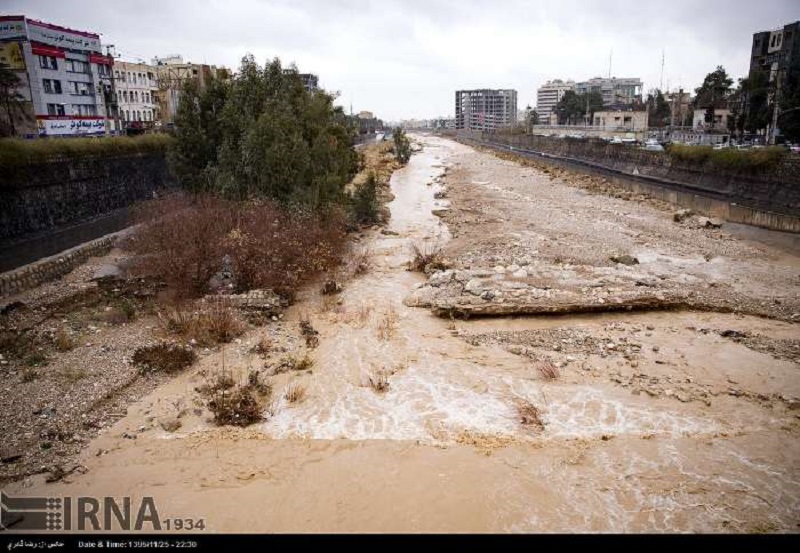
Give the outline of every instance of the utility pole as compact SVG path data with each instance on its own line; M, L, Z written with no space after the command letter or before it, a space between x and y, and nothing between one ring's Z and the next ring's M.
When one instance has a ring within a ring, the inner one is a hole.
M776 83L773 101L773 114L771 126L768 138L768 143L775 146L778 128L779 106L781 87L780 69L776 71L775 78Z
M662 48L662 56L661 73L660 86L659 90L663 93L664 87L663 89L664 83L664 79L665 57L665 52Z

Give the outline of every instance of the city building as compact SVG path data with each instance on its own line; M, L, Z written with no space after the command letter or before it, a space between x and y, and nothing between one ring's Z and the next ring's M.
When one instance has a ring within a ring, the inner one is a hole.
M318 83L319 80L317 75L308 73L300 73L299 76L303 84L305 89L310 92L314 92L320 89Z
M586 94L592 92L599 92L603 98L603 103L605 107L623 106L633 104L642 100L642 94L643 84L641 80L637 78L607 78L597 77L584 82L579 82L575 84L575 91L579 94Z
M155 72L157 87L155 95L155 108L162 123L170 126L174 121L184 84L190 80L195 80L202 91L214 79L230 79L230 73L226 68L185 62L181 55L174 54L162 58L156 57L152 61L152 67Z
M129 132L136 132L156 127L156 123L159 119L157 108L156 97L159 89L154 67L143 63L136 63L115 61L114 69L115 92L121 126Z
M692 128L696 130L701 130L707 132L717 132L728 133L728 120L730 116L730 111L727 109L715 109L713 120L712 122L706 122L706 110L700 109L693 111L693 119Z
M575 81L564 81L557 79L548 82L541 86L537 91L537 98L536 111L539 117L539 121L545 123L549 121L551 114L553 114L556 106L567 91L575 90Z
M613 110L611 111L599 111L594 113L593 120L593 126L605 131L613 131L634 132L648 129L648 111L633 111Z
M778 29L754 33L752 43L749 76L750 82L758 82L759 73L767 78L762 80L768 83L769 91L769 102L772 112L772 116L767 134L772 143L779 133L781 109L780 105L782 93L790 73L797 76L800 72L800 21L796 21ZM749 105L745 105L745 109L749 109Z
M678 92L669 92L664 95L667 102L670 108L670 126L687 126L690 124L689 120L692 115L692 111L691 107L692 99L691 94L680 89Z
M457 129L490 130L516 125L517 109L517 91L508 89L497 90L493 89L455 91L455 117Z
M100 135L113 132L113 85L111 81L113 58L103 54L99 34L72 29L20 16L0 16L0 57L10 61L10 67L22 81L19 92L23 98L19 126L14 125L16 134L21 135L59 136Z
M357 114L358 119L372 119L375 117L374 116L373 112L367 111L362 111Z

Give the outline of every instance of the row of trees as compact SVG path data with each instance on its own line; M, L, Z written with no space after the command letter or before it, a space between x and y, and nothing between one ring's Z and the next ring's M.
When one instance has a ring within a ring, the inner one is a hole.
M216 193L234 199L257 197L271 198L283 203L299 203L316 207L337 201L358 168L358 155L352 147L354 131L342 109L333 105L333 97L323 91L307 92L294 68L285 71L278 58L262 67L249 55L242 59L239 73L230 81L212 81L203 91L194 83L188 83L183 93L175 121L176 146L171 154L172 165L182 184L191 191Z

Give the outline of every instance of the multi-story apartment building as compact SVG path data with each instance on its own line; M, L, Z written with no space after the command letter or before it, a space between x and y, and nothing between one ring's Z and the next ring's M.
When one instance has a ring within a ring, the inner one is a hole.
M541 86L537 91L537 101L536 110L539 120L543 124L548 124L557 104L563 97L566 92L575 90L575 81L564 81L557 79L548 82Z
M119 111L119 115L123 128L130 130L140 130L152 128L159 119L156 101L156 95L158 91L155 68L147 64L117 61L114 66L115 93Z
M455 116L457 129L486 130L491 130L515 125L517 118L517 91L509 89L480 89L472 90L455 91Z
M618 78L614 77L608 78L597 77L587 81L575 83L575 90L577 94L586 94L592 92L599 92L603 98L603 103L605 107L621 107L633 104L642 100L642 94L643 84L641 80L637 78Z
M113 105L111 74L114 59L103 54L99 34L76 30L19 16L0 16L0 46L6 57L13 60L12 70L19 76L22 84L20 90L28 117L24 117L23 126L17 129L17 134L38 134L42 136L61 136L105 134L113 130L111 112Z
M202 91L214 79L230 79L230 73L226 68L185 62L181 55L170 55L163 58L157 57L152 60L152 68L155 72L157 87L155 94L156 109L162 122L169 125L174 122L184 84L190 80L195 80Z
M795 83L800 75L800 21L796 21L776 30L759 32L753 35L749 76L750 82L766 82L768 87L769 102L772 114L767 134L770 141L774 142L780 126L781 105L782 99L785 95L785 88L790 74L795 76ZM757 79L759 73L767 77L765 79ZM745 105L745 110L749 110L749 105Z

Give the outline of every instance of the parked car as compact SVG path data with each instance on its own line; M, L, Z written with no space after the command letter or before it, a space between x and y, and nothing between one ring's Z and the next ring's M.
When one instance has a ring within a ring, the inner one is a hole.
M644 145L643 149L647 151L657 151L661 152L665 151L664 147L660 144L656 142L654 143L648 143Z
M609 142L612 144L622 144L623 142L621 138L617 136L615 136L611 138Z

